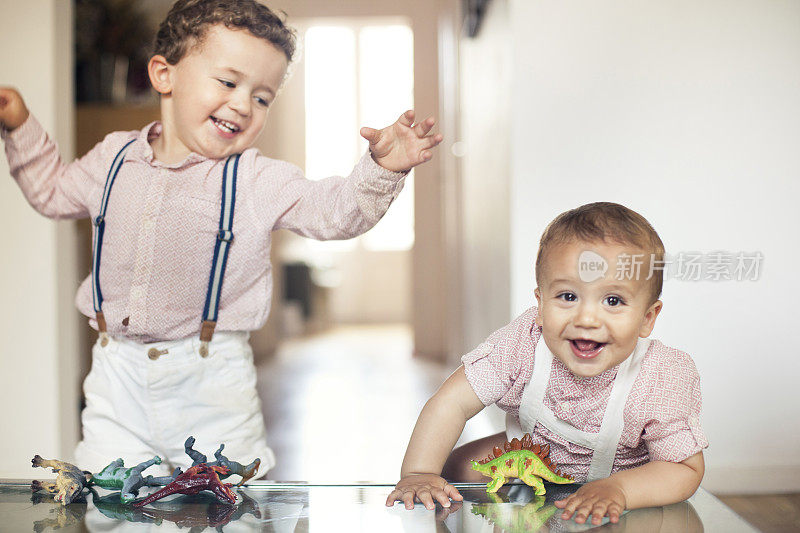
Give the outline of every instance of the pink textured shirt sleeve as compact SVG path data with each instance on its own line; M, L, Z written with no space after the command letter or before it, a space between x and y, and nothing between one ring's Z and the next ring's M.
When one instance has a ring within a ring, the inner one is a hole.
M680 462L697 453L709 445L700 423L700 416L702 405L699 374L694 363L688 354L676 349L667 347L654 339L654 356L641 370L641 381L649 385L645 388L640 389L638 394L628 400L638 404L639 422L643 427L642 440L646 443L651 460Z
M320 240L352 238L363 233L375 225L385 213L402 188L407 173L387 171L378 165L367 151L362 157L348 177L334 176L318 180L307 179L299 168L286 162L277 162L262 156L256 160L256 172L260 175L283 175L283 182L270 188L277 193L262 196L263 200L277 203L284 208L273 229L288 229L298 234ZM269 168L277 163L286 166L285 172L276 173Z
M472 351L462 357L466 376L468 381L478 397L485 406L495 403L503 409L514 415L518 414L520 400L525 386L530 379L533 367L533 354L540 335L538 328L534 328L537 312L535 307L529 309L509 324L491 334L487 339Z
M90 215L86 200L96 197L103 185L105 176L98 180L97 169L103 167L105 160L113 158L108 152L114 148L119 149L126 141L135 137L137 132L118 132L111 134L83 157L70 163L64 162L58 151L58 146L47 134L32 113L25 122L13 131L2 133L10 170L27 200L38 213L50 218L84 218Z

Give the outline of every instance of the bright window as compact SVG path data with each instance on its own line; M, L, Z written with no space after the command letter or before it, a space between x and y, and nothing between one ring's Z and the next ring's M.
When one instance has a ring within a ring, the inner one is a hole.
M361 126L384 127L394 122L404 110L413 108L413 34L408 24L381 24L371 21L367 23L342 23L310 26L305 34L304 45L306 92L306 175L313 179L331 175L348 175L355 161L367 150L368 144L358 133ZM361 246L369 250L409 250L414 243L413 212L413 171L406 179L404 189L382 220L369 232L358 239L314 244L328 250L346 250Z

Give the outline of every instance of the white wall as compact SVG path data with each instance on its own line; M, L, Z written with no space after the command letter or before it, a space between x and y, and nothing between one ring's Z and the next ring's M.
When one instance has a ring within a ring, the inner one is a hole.
M3 436L0 440L0 477L33 477L29 459L36 453L48 458L71 459L72 449L78 437L78 390L76 381L77 331L77 312L71 304L76 286L75 225L65 222L57 224L40 216L32 210L9 175L6 159L3 155L0 160L0 223L5 229L2 240L4 252L0 274L0 289L4 304L0 310L0 406L0 426ZM71 3L60 0L0 0L0 84L15 86L21 90L29 107L48 131L60 142L62 154L68 157L72 155ZM40 477L49 475L41 470Z
M457 358L471 350L493 331L510 321L509 206L509 184L510 154L509 129L512 123L509 100L513 75L513 64L508 41L509 12L507 0L493 0L489 5L479 33L475 38L462 37L459 45L461 120L460 144L455 151L460 155L461 199L461 310L462 328L461 341L455 354ZM460 364L456 359L450 362Z
M800 254L796 246L800 217L797 202L800 193L800 3L792 1L728 0L623 1L607 0L593 2L512 0L510 17L515 69L511 104L514 111L511 135L511 305L514 315L533 303L533 267L538 239L546 224L558 213L590 201L607 200L623 203L645 215L660 233L668 251L761 251L765 257L763 274L758 282L666 282L663 298L665 305L653 336L692 354L701 374L704 399L704 426L711 443L706 455L708 470L703 484L711 490L733 492L800 490L800 395L797 388L800 354L794 337Z

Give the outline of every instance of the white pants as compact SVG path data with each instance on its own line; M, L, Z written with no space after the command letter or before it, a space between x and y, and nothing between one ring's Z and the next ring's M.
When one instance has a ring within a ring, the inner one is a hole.
M200 338L142 344L123 338L111 338L105 347L99 341L94 345L91 370L84 383L86 406L82 413L83 439L75 450L77 465L82 469L98 472L113 460L121 457L129 468L158 454L163 462L147 469L144 474L161 475L170 473L175 467L188 468L193 460L184 453L184 442L189 435L196 437L194 449L206 455L209 462L214 461L214 453L221 443L225 444L223 455L245 465L260 457L259 477L275 465L274 453L267 445L261 405L256 389L256 375L248 332L235 333L216 333L209 345L209 355L205 359L199 355ZM153 348L162 352L155 361L147 355Z

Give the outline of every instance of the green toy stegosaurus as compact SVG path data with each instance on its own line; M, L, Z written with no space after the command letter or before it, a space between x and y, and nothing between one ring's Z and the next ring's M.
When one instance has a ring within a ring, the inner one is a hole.
M504 444L505 451L497 446L486 459L471 462L472 468L484 475L493 478L487 485L487 492L494 493L511 477L518 478L528 485L534 488L535 495L543 495L546 491L542 480L560 484L567 484L574 483L574 479L567 475L563 475L549 459L549 445L541 447L537 444L533 444L531 435L526 433L521 440L515 438Z

